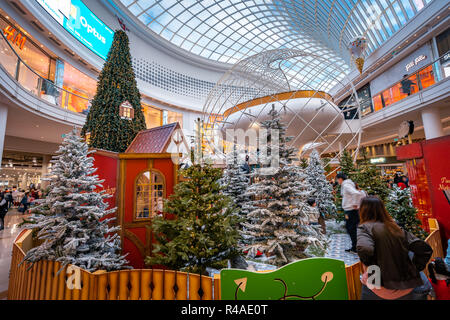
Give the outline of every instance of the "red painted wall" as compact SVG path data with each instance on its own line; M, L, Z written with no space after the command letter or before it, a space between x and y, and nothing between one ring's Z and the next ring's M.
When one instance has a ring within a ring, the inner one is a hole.
M94 159L93 165L97 170L94 174L99 176L99 179L104 181L102 184L103 188L98 188L97 191L107 190L106 191L110 196L113 196L105 201L109 204L109 208L113 208L117 206L117 193L118 171L118 166L119 162L118 158L118 154L113 152L99 151L91 155Z
M444 232L445 240L450 239L450 199L446 198L444 191L450 192L450 136L429 140L422 142L422 145L427 176L432 206L433 210L432 214L438 221Z

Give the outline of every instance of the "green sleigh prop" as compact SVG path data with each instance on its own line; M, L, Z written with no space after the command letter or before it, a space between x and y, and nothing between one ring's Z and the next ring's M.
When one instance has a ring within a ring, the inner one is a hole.
M340 260L325 258L311 258L294 262L274 271L268 272L254 272L236 269L225 269L221 271L221 300L348 300L348 292L345 268L345 263Z

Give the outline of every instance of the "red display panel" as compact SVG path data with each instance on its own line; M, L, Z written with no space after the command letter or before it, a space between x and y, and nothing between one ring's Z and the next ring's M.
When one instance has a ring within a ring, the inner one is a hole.
M117 153L106 151L98 150L91 155L94 159L94 167L98 170L93 174L98 175L100 180L104 180L102 184L102 188L98 188L97 191L101 191L105 190L107 194L108 194L112 197L106 200L109 205L109 209L117 207L117 193L118 171L118 167L119 161Z
M419 217L423 222L424 226L428 227L427 219L433 217L438 220L441 230L445 247L450 236L450 167L449 163L450 155L450 135L444 137L427 140L417 143L397 148L399 159L411 159L407 161L407 167L414 204L419 211Z

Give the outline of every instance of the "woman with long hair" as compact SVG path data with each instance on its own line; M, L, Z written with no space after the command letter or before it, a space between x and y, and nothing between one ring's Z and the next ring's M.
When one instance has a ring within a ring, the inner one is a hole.
M410 233L401 229L387 211L382 201L377 196L369 196L362 200L360 208L360 223L357 233L357 252L363 265L364 273L362 279L362 300L409 300L420 299L413 292L414 288L423 285L420 273L426 266L432 254L432 250L430 246ZM374 272L368 273L368 269ZM413 254L411 259L409 253Z

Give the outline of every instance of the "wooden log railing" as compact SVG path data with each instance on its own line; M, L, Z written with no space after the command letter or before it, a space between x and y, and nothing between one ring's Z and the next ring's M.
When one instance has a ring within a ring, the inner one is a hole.
M345 270L347 279L348 295L349 300L360 300L362 287L362 284L360 280L360 276L362 272L362 266L361 262L358 262L350 266L346 266Z
M26 253L33 245L31 230L27 230L20 233L13 245L8 294L8 300L210 300L219 299L219 280L206 276L166 270L146 269L124 270L111 272L99 271L91 273L76 267L70 266L65 267L58 273L61 268L61 263L50 261L41 261L33 264L21 263ZM79 287L73 275L79 272ZM67 270L68 268L74 269L78 271Z
M125 270L111 272L99 271L92 273L79 269L81 281L81 288L70 289L68 284L67 266L57 274L61 267L58 262L48 261L41 261L32 265L21 263L26 252L34 246L31 230L25 230L20 233L13 245L8 294L8 299L15 300L220 300L220 277L217 276L213 278L196 274L192 274L167 270L147 269ZM362 266L360 262L346 267L346 272L349 300L359 300L361 292L360 275L362 271ZM425 241L433 248L433 257L443 257L443 249L438 222L434 219L430 219L431 232ZM428 275L427 268L424 272Z
M430 245L433 250L433 253L430 261L431 263L431 260L437 257L444 257L444 253L442 241L439 226L439 224L437 220L433 218L429 218L428 223L430 227L430 233L428 237L426 238L425 242L426 242ZM424 273L428 276L429 276L428 269L428 264L424 271Z

